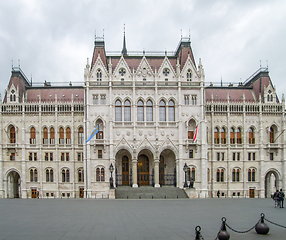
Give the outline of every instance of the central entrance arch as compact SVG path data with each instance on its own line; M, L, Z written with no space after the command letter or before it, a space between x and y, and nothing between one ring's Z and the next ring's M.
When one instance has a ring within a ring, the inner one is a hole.
M142 155L139 155L137 164L138 178L138 183L140 186L143 185L149 185L149 158L144 154L140 154Z
M20 185L21 181L20 176L16 171L11 171L7 176L7 197L10 198L19 198L20 196Z
M271 193L272 194L277 190L279 190L279 176L277 171L273 169L266 174L265 179L265 198L267 198L271 197Z

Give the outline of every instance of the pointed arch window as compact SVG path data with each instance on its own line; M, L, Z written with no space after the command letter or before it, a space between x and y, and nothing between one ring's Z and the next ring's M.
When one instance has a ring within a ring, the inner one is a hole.
M217 169L217 182L224 182L224 170L222 169Z
M68 126L66 129L66 144L71 144L71 130Z
M255 144L254 130L251 126L249 129L249 144Z
M169 119L167 120L171 121L175 121L175 105L173 100L170 100L168 106L168 117Z
M38 180L38 178L37 169L31 169L30 172L30 182L37 182Z
M232 174L232 181L235 182L239 182L240 180L240 170L238 169L233 169Z
M233 127L231 127L230 132L230 144L235 144L235 137L234 132L235 132Z
M50 130L50 144L55 144L55 131L53 127L51 127Z
M241 127L237 128L237 144L242 144L241 132L241 128L239 128Z
M104 168L99 168L99 166L96 170L96 181L99 182L104 182L105 180L105 172Z
M102 81L102 74L101 69L98 69L97 72L97 81Z
M31 127L30 132L30 144L36 144L36 131L34 127Z
M83 127L80 127L78 133L78 144L81 145L82 145L84 141L82 140L84 140L84 136Z
M44 126L43 133L43 144L48 144L48 129L45 127Z
M222 144L226 144L226 136L225 132L226 132L224 127L222 127L221 132L221 142Z
M153 104L151 100L149 100L147 101L146 116L146 121L153 121Z
M269 138L270 143L274 143L274 128L272 127L270 127L270 140Z
M215 127L214 132L214 144L219 144L219 131L218 127Z
M10 131L10 143L16 143L16 136L15 127L13 126L11 126Z
M159 121L166 121L166 104L164 100L161 100L159 104Z
M139 100L137 104L137 121L144 121L144 104L142 100Z
M78 182L84 182L84 171L81 167L78 171Z
M192 73L191 74L191 69L188 69L187 76L187 81L191 81Z
M115 104L115 121L122 121L122 104L120 100L117 100Z
M129 100L126 100L124 103L124 121L131 121L131 104Z
M59 144L64 144L64 131L63 127L60 127L59 132Z
M68 169L63 169L62 172L62 182L70 182L70 173Z
M255 182L255 169L251 168L248 170L248 181L251 182Z

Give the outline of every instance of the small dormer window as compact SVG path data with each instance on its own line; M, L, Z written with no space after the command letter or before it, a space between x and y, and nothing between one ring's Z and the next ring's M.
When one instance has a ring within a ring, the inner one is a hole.
M97 72L97 81L102 81L102 73L100 69L98 69Z
M10 102L15 102L16 100L16 95L14 90L15 89L11 90L10 97Z
M191 74L191 69L188 69L187 76L187 81L191 81L192 73Z

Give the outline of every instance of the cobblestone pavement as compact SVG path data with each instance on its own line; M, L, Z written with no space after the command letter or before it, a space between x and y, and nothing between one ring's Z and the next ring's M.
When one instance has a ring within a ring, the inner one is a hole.
M201 233L205 240L215 239L221 225L221 218L226 217L228 224L233 228L239 230L246 230L254 226L259 219L261 213L265 213L265 218L286 226L286 209L279 209L274 207L273 199L220 199L148 200L122 200L60 199L0 199L0 239L10 240L39 239L43 240L48 239L106 239L115 240L131 239L137 240L150 239L179 240L195 239L195 226L200 225L202 229ZM268 235L259 235L253 230L244 234L239 234L228 229L232 239L286 239L286 229L267 223L270 228Z

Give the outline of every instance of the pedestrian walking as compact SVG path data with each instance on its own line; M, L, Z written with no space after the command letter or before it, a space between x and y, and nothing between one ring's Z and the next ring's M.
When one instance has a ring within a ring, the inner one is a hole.
M281 190L283 189L280 189L279 193L278 196L279 194L280 208L284 208L284 198L285 196L283 191Z
M278 194L279 190L275 190L277 191L273 194L273 199L275 203L275 207L279 206L278 205Z
M220 196L220 191L218 189L217 194L218 199Z

